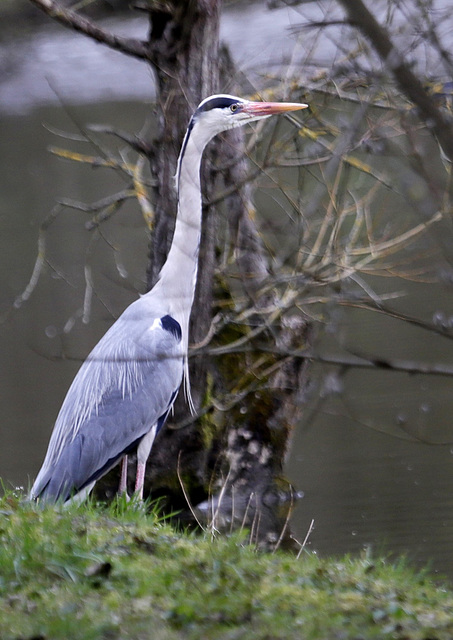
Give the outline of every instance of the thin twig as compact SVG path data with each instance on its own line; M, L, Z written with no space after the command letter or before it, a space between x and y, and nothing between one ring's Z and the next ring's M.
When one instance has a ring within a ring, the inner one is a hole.
M184 485L180 471L180 463L181 455L182 451L179 451L178 456L177 467L176 472L177 470L177 475L183 494L188 506L191 513L194 519L197 523L201 530L205 530L204 526L203 526L198 518L192 505L187 491Z
M314 528L315 521L316 520L312 519L308 530L303 541L299 551L295 559L299 559L303 551L304 551L309 538Z

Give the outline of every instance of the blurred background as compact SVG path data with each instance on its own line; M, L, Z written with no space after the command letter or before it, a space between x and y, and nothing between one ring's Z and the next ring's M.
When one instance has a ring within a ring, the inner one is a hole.
M88 212L65 205L95 202L120 190L117 173L64 158L62 152L50 153L50 147L88 154L81 132L90 124L105 124L152 139L155 128L153 76L146 64L110 50L51 21L20 0L2 4L0 30L0 398L3 414L0 430L0 475L6 488L28 487L41 465L55 418L66 392L81 362L115 317L144 290L149 236L139 207L131 200L97 237L87 231ZM293 514L291 529L301 543L314 520L307 547L325 555L366 550L407 555L411 561L453 579L453 476L452 381L448 371L453 359L453 309L450 266L437 236L416 232L418 239L393 262L387 257L370 273L360 273L340 302L316 300L306 311L320 324L303 422L295 428L285 472L297 490L304 493ZM395 120L395 108L367 78L376 62L372 54L360 65L346 46L341 26L322 29L319 24L342 15L336 2L272 3L225 2L221 23L221 37L230 47L244 90L259 89L275 81L300 84L318 114L301 143L306 159L319 153L321 129L330 125L326 135L339 136L356 112L356 104L344 95L352 83L364 93L375 91L374 133L359 150L361 166L351 165L345 192L360 200L364 210L380 226L381 240L399 235L421 224L410 202L416 154L409 155L405 130ZM428 34L431 19L439 26L444 49L451 47L452 24L444 19L449 2L415 3L426 10L407 14L409 4L375 0L373 8L424 77L440 72L434 40L421 36L420 23ZM277 241L276 265L290 263L298 249L283 202L265 186L254 196L265 236ZM450 174L431 135L415 125L417 151L429 163L423 170L440 190L446 189ZM104 8L99 18L110 31L146 39L147 20ZM410 363L415 374L387 367L336 366L331 359L347 360L349 355ZM381 177L379 196L371 201L364 197L372 188L365 166L372 166L372 176L400 173L407 190L387 186ZM395 314L374 312L350 302L358 290L390 303ZM323 174L306 169L304 198L309 200ZM297 199L298 186L293 167L278 176ZM398 154L376 147L385 129ZM45 260L36 285L33 278L40 250L45 242ZM444 72L439 94L448 109L448 77ZM347 223L349 239L355 223ZM437 366L446 375L432 375ZM308 220L313 229L321 224Z

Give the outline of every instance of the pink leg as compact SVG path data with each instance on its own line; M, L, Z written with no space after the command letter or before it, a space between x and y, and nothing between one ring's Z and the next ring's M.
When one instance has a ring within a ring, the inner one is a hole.
M135 494L141 502L143 499L143 489L145 477L146 463L153 443L157 428L157 423L150 430L142 439L137 450L137 468L136 475Z
M137 465L136 479L135 490L135 494L139 500L143 500L143 492L144 480L145 476L146 462L138 462Z
M126 493L127 495L127 478L128 460L128 456L124 455L121 462L121 473L119 486L118 491L118 493L122 494Z

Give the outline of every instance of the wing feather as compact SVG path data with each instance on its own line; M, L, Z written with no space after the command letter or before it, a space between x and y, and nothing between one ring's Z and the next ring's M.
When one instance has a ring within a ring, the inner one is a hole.
M180 335L163 327L159 316L144 319L140 304L143 298L128 308L98 343L79 370L68 392L58 415L43 465L31 491L33 497L49 495L54 499L81 489L108 470L131 446L135 445L170 408L182 380L184 365L184 354Z

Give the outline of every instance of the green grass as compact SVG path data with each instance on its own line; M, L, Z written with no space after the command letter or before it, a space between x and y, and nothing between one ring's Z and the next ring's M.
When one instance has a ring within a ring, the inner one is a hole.
M29 504L10 494L0 500L0 639L92 639L215 640L330 639L379 639L392 638L403 640L451 639L453 635L453 594L448 588L436 585L428 576L411 570L404 561L394 565L381 558L360 557L322 558L304 552L299 559L284 552L265 554L247 545L243 534L213 539L208 534L198 535L177 533L154 514L148 515L142 510L120 501L108 507L90 504L63 510Z

